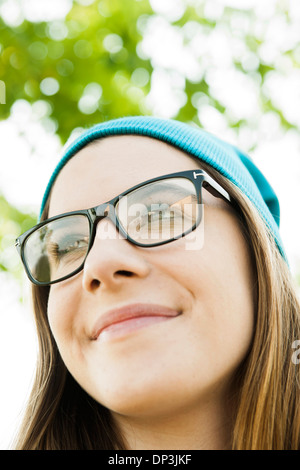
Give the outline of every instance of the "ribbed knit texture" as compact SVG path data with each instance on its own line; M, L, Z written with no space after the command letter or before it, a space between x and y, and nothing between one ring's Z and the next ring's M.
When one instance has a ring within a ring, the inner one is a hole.
M284 258L286 258L278 228L280 219L279 203L276 194L262 173L248 156L235 147L200 129L177 121L150 117L135 116L117 119L98 124L85 131L68 146L63 156L57 165L49 181L43 198L40 215L42 213L50 191L57 176L60 171L70 158L91 141L108 136L116 135L135 134L147 136L164 141L201 160L213 167L240 188L243 193L249 198L256 207L264 221L272 233L279 249Z

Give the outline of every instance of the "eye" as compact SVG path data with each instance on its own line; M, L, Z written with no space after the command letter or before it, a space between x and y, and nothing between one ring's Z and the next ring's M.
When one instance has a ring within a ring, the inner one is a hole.
M51 241L47 248L48 254L50 258L56 261L60 261L65 257L73 255L81 254L83 250L86 251L88 244L88 237L78 238L73 238L69 238L60 240L59 243Z

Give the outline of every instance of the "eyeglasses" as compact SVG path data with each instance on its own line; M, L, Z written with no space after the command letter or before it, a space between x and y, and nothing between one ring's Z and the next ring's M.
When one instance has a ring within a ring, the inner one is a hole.
M67 279L81 271L95 238L97 223L105 217L111 220L120 235L135 245L142 247L152 247L162 245L185 236L199 226L202 218L202 186L215 196L223 198L227 201L232 202L229 194L203 170L190 170L157 177L139 184L127 190L109 201L89 209L70 212L55 216L41 222L18 237L15 244L20 256L28 277L36 285L50 285Z

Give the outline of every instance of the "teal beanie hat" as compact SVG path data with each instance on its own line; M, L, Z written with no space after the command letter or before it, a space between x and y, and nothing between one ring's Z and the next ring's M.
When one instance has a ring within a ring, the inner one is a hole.
M91 141L108 136L131 134L147 136L166 142L210 165L236 185L250 200L257 209L273 236L282 256L286 258L279 231L280 212L278 199L274 191L262 173L248 156L235 147L222 141L206 131L174 120L157 118L148 116L137 116L116 119L95 125L82 133L79 137L68 146L52 175L47 186L42 202L40 215L41 215L53 184L60 171L70 158Z

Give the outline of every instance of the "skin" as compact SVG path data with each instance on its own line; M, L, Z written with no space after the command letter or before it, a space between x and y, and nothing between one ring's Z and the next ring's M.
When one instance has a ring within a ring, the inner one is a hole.
M91 396L110 410L131 449L222 449L230 447L231 416L234 405L233 377L236 370L248 351L253 333L254 314L253 275L248 247L233 211L223 200L212 196L204 190L204 242L202 248L195 250L186 249L187 240L183 238L162 246L149 248L138 247L115 235L115 227L105 219L97 225L97 235L82 272L72 278L51 286L48 307L49 323L62 357L68 369L79 383ZM177 149L157 140L140 136L117 136L107 138L83 149L67 163L56 180L51 197L49 216L94 206L108 200L134 185L154 177L179 171L201 168L201 163ZM154 303L170 307L183 313L170 320L146 327L119 338L103 342L91 340L91 332L95 323L105 311L137 302Z

